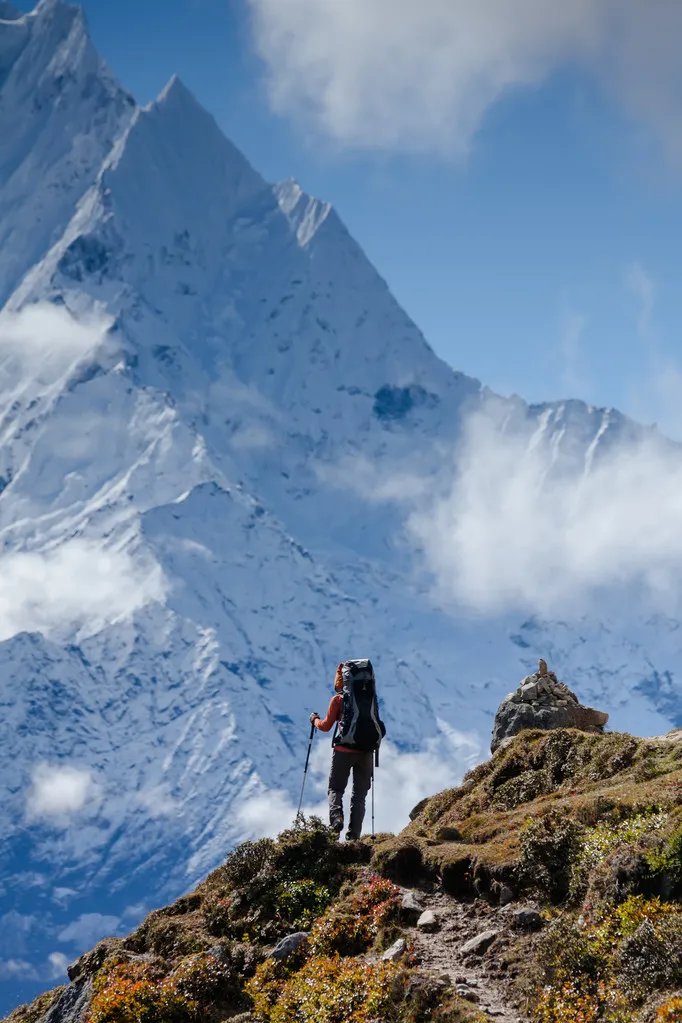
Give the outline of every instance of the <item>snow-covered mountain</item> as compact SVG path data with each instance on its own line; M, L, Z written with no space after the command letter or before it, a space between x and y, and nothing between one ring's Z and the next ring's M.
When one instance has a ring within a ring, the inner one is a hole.
M249 830L254 801L277 823L298 791L310 709L322 709L337 660L370 653L377 667L390 738L417 774L441 763L451 777L485 749L498 699L542 654L590 699L638 732L659 732L680 719L679 623L655 615L633 623L606 614L566 623L520 614L454 615L436 602L406 522L411 487L440 486L468 417L490 397L483 386L440 362L329 205L306 195L296 183L266 184L177 78L142 110L117 85L92 48L81 12L56 0L45 0L23 17L0 1L0 536L0 746L5 796L0 807L0 980L8 981L1 1009L60 974L65 958L142 915L141 893L157 890L159 901L183 889ZM530 408L517 398L503 402L505 431L521 423L555 472L584 472L604 453L643 432L619 414L571 402ZM382 810L388 823L403 805L386 782Z

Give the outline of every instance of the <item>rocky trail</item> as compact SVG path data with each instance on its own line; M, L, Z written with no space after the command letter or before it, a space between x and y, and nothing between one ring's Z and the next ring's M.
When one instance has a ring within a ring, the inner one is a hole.
M514 906L492 907L481 900L470 902L459 901L444 893L438 892L428 895L420 895L419 902L424 911L418 922L409 932L420 966L441 976L447 976L460 996L472 1002L491 1019L506 1023L527 1023L527 1017L512 1004L508 988L515 967L505 957L511 930L523 926L531 930L540 920L534 909Z

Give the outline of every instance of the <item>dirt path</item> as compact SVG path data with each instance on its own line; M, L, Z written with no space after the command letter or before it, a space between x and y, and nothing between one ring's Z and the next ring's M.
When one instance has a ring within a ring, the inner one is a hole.
M506 973L504 953L505 935L509 927L508 913L480 902L470 903L460 902L443 893L428 895L420 893L420 901L425 909L431 909L438 919L438 930L433 933L424 933L414 928L410 928L410 935L422 967L441 975L448 975L460 995L470 998L490 1019L504 1023L527 1023L527 1018L511 1004L506 989ZM463 952L462 947L467 941L487 931L499 931L488 950L481 954Z

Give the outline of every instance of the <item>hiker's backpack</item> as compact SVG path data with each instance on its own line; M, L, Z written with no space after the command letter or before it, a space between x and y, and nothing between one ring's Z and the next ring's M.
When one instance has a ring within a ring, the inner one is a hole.
M337 732L333 740L334 745L341 745L362 751L376 751L386 732L385 727L379 716L375 677L371 661L367 659L345 661L342 667L343 689L342 694L343 706Z

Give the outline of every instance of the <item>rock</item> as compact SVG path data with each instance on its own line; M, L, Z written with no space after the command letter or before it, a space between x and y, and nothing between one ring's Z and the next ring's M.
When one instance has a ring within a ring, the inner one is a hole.
M307 938L309 933L305 931L293 933L282 938L268 954L267 958L278 960L284 960L294 953Z
M430 797L424 797L409 813L409 818L412 822L421 812L425 807L430 800Z
M483 955L493 943L498 935L498 931L494 930L487 930L470 939L461 946L460 952L465 955L470 954Z
M539 688L536 683L530 682L522 685L520 689L520 695L523 702L533 702L537 697L539 693Z
M435 834L436 840L442 842L454 842L461 841L462 837L460 832L455 826L445 826L438 829Z
M84 954L78 959L67 967L67 975L71 981L89 977L96 973L108 957L122 948L122 939L106 938L98 943L94 948Z
M418 919L417 924L417 928L423 932L430 933L437 931L439 927L438 920L435 913L431 910L425 910Z
M514 891L507 885L501 884L499 888L499 906L506 906L514 900Z
M407 923L412 924L416 923L423 911L423 905L413 891L409 890L402 894L400 912L401 918Z
M458 996L473 1003L478 1003L480 1000L480 996L474 991L466 985L461 984L456 986L456 992Z
M524 679L515 693L505 698L500 705L496 714L490 750L494 753L506 741L525 729L539 729L574 728L594 734L601 734L608 720L608 714L589 707L582 706L573 692L563 683L556 681L554 673L546 672L546 662L541 662L545 669L544 674L537 673Z
M36 1023L80 1023L85 1017L92 995L92 980L83 978L67 986L49 1010L36 1021Z
M510 915L511 926L518 930L536 931L543 928L544 922L539 912L531 907L523 907L513 911Z
M381 955L381 960L393 962L401 958L405 953L407 946L406 942L404 938L399 938Z

